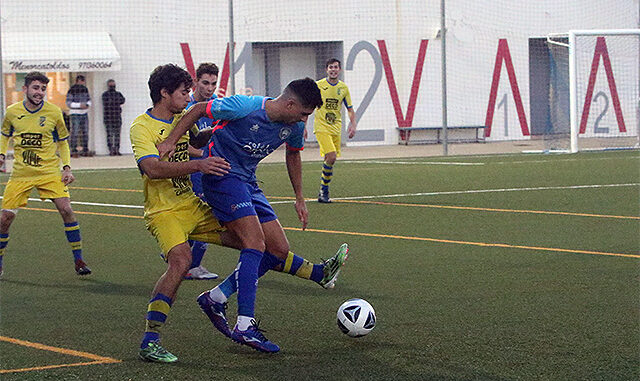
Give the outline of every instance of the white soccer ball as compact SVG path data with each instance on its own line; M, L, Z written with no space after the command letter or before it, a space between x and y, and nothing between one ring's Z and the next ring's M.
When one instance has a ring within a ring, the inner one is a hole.
M376 316L373 308L366 300L355 298L353 299L349 299L340 306L337 312L337 324L341 331L347 335L353 337L359 337L367 335L375 327L376 321Z

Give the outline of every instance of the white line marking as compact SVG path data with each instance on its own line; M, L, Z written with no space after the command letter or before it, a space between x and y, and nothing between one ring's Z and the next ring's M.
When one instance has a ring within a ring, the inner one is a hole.
M603 188L614 187L621 187L638 186L640 183L628 183L626 184L600 184L586 185L566 186L544 187L511 188L495 189L484 189L476 190L454 191L430 192L377 195L348 197L336 198L332 198L335 200L351 200L368 199L387 198L402 197L425 196L447 195L460 194L489 193L524 191L554 190L575 189ZM295 201L291 200L292 201L281 201L269 202L272 204L293 203Z
M540 187L511 188L493 189L464 190L458 191L425 192L377 195L360 196L332 198L336 200L359 200L383 198L409 197L420 196L431 196L444 195L465 194L488 193L527 191L562 190L571 189L585 189L604 188L640 186L640 183L624 183L622 184L596 184L586 185L564 186ZM133 209L143 209L143 205L115 204L97 203L91 202L71 201L72 204L93 206L106 207L126 208ZM271 201L270 204L285 204L294 203L294 200ZM36 198L30 198L27 200L42 202L43 200ZM51 202L48 198L45 202Z
M340 162L345 163L349 163L356 164L354 163L377 164L406 164L429 165L448 165L471 166L481 166L486 164L482 162L448 162L426 161L391 161L375 160L353 161L346 160Z
M94 206L107 207L126 208L131 209L144 209L144 206L140 205L118 204L97 203L91 202L74 201L70 201L71 204L82 205ZM28 201L47 202L53 202L49 199L42 200L38 198L28 198ZM0 200L4 197L0 196Z

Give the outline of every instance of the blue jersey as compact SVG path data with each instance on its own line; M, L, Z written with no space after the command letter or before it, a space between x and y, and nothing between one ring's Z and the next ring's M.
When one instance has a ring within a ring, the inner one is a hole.
M301 122L290 124L270 121L265 110L265 103L270 97L236 95L234 96L214 99L208 102L206 109L207 116L212 119L221 120L215 128L208 146L208 156L221 156L229 162L231 169L228 175L234 175L247 182L256 181L255 172L258 163L284 143L286 143L289 150L302 150L304 146L304 140L303 136L305 124Z
M207 128L212 128L217 122L218 121L207 117L204 117L195 122L196 125L200 131ZM190 95L190 100L188 104L187 105L187 110L191 108L194 104L198 103L199 102L194 99L193 95L194 94ZM217 95L214 94L209 100L217 99Z

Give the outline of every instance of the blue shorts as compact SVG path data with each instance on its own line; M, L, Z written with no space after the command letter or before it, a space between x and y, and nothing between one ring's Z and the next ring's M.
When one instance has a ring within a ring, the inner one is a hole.
M211 207L214 214L219 221L224 222L230 222L247 216L256 215L261 223L265 223L277 219L276 214L264 195L262 191L255 182L251 183L245 182L234 176L227 176L221 177L213 175L204 175L202 179L204 191L205 200Z
M203 197L202 176L203 176L202 172L195 172L190 175L191 180L192 184L192 188L194 192L199 198L203 199Z

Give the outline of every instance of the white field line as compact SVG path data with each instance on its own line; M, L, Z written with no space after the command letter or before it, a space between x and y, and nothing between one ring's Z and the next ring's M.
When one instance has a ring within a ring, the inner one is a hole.
M621 184L600 184L584 185L564 186L542 187L509 188L495 189L484 189L456 191L428 192L409 193L378 195L360 196L332 198L336 200L361 200L383 198L410 197L419 196L432 196L445 195L466 194L491 193L529 191L561 190L572 189L586 189L603 188L640 186L640 183L625 183ZM82 205L106 207L126 208L133 209L143 209L143 205L115 204L75 201L71 201L71 204ZM294 200L271 201L270 204L283 204L294 203ZM28 198L29 201L43 202L39 198ZM46 202L50 202L50 200L43 200Z
M507 192L528 191L556 190L575 189L603 188L614 187L621 187L638 186L640 183L629 183L625 184L604 184L584 185L566 186L544 187L511 188L495 189L484 189L476 190L454 191L430 192L378 195L332 198L336 200L357 200L383 198L405 197L422 196L452 195L457 194L491 193ZM272 204L293 203L294 201L281 201L269 202Z
M420 161L420 158L410 159L405 159L404 161L384 160L345 160L340 163L345 163L356 164L360 163L367 164L400 164L423 165L449 165L472 166L477 166L497 164L499 165L510 164L532 164L547 163L570 162L598 161L607 160L627 160L632 159L639 160L640 157L627 157L623 158L617 157L607 157L603 158L572 158L549 160L542 159L538 160L505 161L487 162L476 162L434 161ZM478 155L473 157L478 158ZM492 156L487 156L488 158Z

